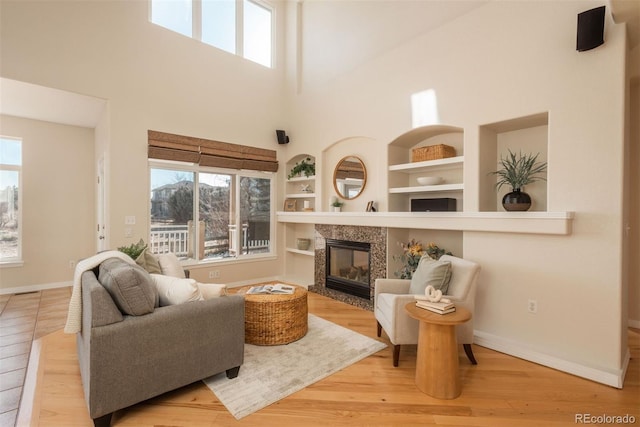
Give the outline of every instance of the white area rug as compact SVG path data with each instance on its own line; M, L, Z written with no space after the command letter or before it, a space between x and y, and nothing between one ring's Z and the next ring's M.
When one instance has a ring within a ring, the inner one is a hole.
M308 322L308 333L301 339L288 345L270 346L258 346L246 344L244 361L237 378L229 380L224 373L203 380L236 419L240 419L355 363L360 360L385 348L385 344L310 314Z

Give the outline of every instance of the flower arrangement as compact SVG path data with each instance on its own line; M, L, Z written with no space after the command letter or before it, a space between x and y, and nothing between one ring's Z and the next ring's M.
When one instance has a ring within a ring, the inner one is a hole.
M402 243L398 244L403 248L403 254L394 256L394 260L399 261L403 264L402 268L395 272L395 276L401 279L411 279L421 259L425 254L436 260L445 254L452 255L452 253L438 247L435 243L430 242L425 249L422 244L414 239L413 239L406 244Z

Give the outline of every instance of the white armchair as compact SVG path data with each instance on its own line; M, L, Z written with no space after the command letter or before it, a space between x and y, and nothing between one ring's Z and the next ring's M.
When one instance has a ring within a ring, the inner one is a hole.
M415 301L414 295L409 294L411 279L376 279L374 294L374 312L377 323L377 334L380 338L383 328L394 346L393 355L393 366L398 366L400 345L418 344L419 322L408 315L404 308L407 303ZM464 307L472 313L472 319L464 324L456 326L458 343L463 345L466 354L472 364L478 364L472 352L473 334L473 320L477 277L481 268L477 263L448 255L443 255L439 260L451 262L451 278L446 296L459 307Z

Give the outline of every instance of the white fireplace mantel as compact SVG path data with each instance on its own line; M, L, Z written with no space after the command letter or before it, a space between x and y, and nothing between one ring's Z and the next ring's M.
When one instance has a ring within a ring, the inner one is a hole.
M447 230L514 233L566 235L571 234L574 212L414 212L410 213L402 212L290 212L279 211L277 215L277 221L284 223L316 224L387 227L391 228L401 228Z

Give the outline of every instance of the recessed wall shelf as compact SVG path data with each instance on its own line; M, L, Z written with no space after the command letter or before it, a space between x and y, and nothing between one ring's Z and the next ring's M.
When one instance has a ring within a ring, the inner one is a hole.
M418 194L432 192L442 192L461 191L465 188L463 184L440 184L438 185L418 186L390 188L388 193L395 194Z

